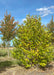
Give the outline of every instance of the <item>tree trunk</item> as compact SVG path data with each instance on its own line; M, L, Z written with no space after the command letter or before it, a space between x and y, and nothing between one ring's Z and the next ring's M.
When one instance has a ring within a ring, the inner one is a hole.
M9 51L10 41L8 41L8 59L10 55Z
M9 46L8 48L8 59L9 57Z

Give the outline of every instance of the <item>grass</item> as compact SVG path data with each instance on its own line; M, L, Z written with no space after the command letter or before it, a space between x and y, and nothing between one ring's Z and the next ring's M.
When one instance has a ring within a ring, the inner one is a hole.
M6 56L4 57L0 57L0 73L2 73L2 72L7 70L5 69L13 68L17 66L18 64L17 65L17 60L14 59L10 57L9 58Z
M0 57L3 57L8 55L8 49L6 48L0 48ZM13 49L9 49L10 54L11 56L11 50Z
M3 61L1 62L0 63L0 68L3 68L8 67L12 65L12 61Z
M1 49L0 52L0 58L2 56L6 56L7 54L7 50Z
M2 73L2 72L7 70L5 69L12 68L13 68L17 65L15 61L13 60L14 61L10 60L6 60L4 61L0 61L0 73Z

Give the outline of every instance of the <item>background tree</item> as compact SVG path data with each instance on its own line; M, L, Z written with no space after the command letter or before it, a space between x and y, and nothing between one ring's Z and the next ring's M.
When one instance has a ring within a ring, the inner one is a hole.
M6 45L5 41L3 41L2 45L5 49Z
M4 18L1 23L1 28L0 29L2 36L3 34L2 40L4 40L9 43L10 43L11 40L15 37L16 33L16 26L18 22L13 22L15 21L13 16L12 18L11 15L12 14L7 14L7 11L5 16L4 14ZM9 50L8 52L8 57L9 55Z
M24 65L27 69L28 68L37 64L43 67L45 67L51 60L53 56L52 55L52 51L47 48L50 46L50 41L49 43L51 36L50 38L51 34L49 34L49 32L45 30L45 27L41 25L41 18L36 16L32 16L28 15L26 18L26 21L24 21L24 24L20 25L18 25L17 36L17 38L15 38L13 43L15 47L15 48L12 53L14 58L18 59L20 65Z
M50 22L50 23L47 24L47 27L50 33L52 33L52 37L51 38L53 44L54 42L54 27L53 16L52 17L52 18Z
M0 46L1 48L1 43Z

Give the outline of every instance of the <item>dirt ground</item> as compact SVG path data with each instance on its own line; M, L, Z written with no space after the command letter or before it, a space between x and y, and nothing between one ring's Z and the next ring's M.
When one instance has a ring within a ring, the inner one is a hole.
M50 62L52 63L48 66L49 67L44 70L41 69L36 67L35 68L25 69L25 68L18 65L6 67L1 68L0 71L0 75L54 75L54 62ZM8 60L10 59L6 58L5 60L4 59L3 57L2 60L4 61ZM4 62L8 64L9 63L11 63L9 62ZM0 59L0 60L1 60L2 59ZM11 60L12 60L12 59L11 58ZM11 64L9 64L9 65L10 65ZM0 64L0 66L1 66L1 65Z

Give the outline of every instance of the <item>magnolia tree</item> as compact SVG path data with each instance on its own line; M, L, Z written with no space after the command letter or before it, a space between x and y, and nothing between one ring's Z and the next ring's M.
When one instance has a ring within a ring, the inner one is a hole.
M2 35L3 35L2 40L6 42L8 43L6 44L9 44L11 40L15 37L16 33L16 28L17 22L13 22L15 21L13 16L12 18L10 14L7 14L7 11L5 16L4 14L4 18L1 22L1 26L0 30ZM9 57L9 53L8 51L8 55Z
M17 36L18 37L14 39L13 43L15 47L15 48L12 52L14 58L18 59L19 64L22 65L23 65L27 68L28 68L37 64L43 67L44 67L51 61L53 56L52 55L52 51L48 49L48 48L50 44L49 40L52 38L50 38L51 34L47 33L49 32L45 30L45 29L41 24L41 18L39 17L27 15L26 20L25 19L24 24L20 25L18 25Z

